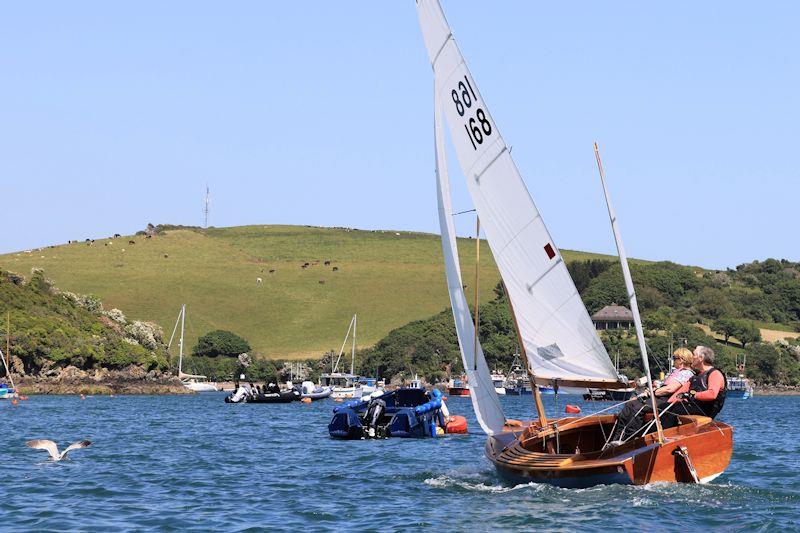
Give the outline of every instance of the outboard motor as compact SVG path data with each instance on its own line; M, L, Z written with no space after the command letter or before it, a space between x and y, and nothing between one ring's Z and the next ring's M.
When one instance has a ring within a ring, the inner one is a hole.
M334 438L353 440L364 438L364 429L360 419L356 411L351 408L343 408L337 409L331 421L328 426L330 436Z

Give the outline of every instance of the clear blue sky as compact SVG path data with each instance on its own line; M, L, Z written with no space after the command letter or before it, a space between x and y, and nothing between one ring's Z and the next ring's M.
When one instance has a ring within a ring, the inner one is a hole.
M205 183L212 188L212 226L283 223L438 232L433 174L432 77L412 1L296 2L13 2L5 5L0 22L0 180L0 252L140 230L147 222L201 225ZM598 139L629 255L720 268L770 256L800 260L800 160L797 155L800 123L800 4L793 2L556 2L443 0L443 6L459 44L558 246L597 252L614 252L591 143ZM459 184L454 202L457 208L472 208L464 187ZM475 231L473 215L459 216L459 234ZM453 160L453 181L463 182Z

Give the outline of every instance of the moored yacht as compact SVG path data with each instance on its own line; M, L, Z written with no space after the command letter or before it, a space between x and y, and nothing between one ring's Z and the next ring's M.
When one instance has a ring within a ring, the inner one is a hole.
M180 324L179 351L178 376L183 386L195 392L217 392L218 389L215 383L209 381L207 377L203 375L186 374L182 370L186 309L186 305L183 304L180 311L167 348L169 349L179 324Z

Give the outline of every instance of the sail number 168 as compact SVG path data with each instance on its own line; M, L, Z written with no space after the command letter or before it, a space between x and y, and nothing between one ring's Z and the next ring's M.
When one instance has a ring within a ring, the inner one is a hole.
M467 122L464 126L473 148L477 151L477 146L483 143L485 138L491 135L493 130L484 110L476 106L475 111L475 115L468 118ZM474 103L478 101L467 75L465 75L463 81L459 81L456 88L451 91L451 96L458 114L463 118L471 109Z

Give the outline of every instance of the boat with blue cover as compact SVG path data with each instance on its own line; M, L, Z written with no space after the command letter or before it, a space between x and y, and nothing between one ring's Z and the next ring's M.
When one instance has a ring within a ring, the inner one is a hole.
M429 392L419 388L400 388L389 392L379 392L361 400L349 402L335 408L333 416L328 426L330 436L337 439L354 440L369 438L386 438L390 437L409 438L420 438L433 437L447 433L466 432L466 420L462 417L450 417L439 390L435 389Z

